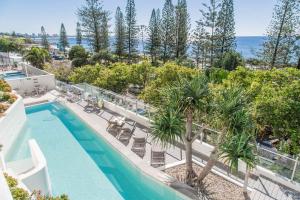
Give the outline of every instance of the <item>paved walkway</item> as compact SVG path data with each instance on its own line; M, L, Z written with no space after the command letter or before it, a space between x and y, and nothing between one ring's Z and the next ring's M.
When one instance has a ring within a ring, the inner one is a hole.
M250 196L252 200L300 200L300 193L298 193L277 183L274 182L266 177L260 176L256 181L252 180L251 179L250 185L254 190Z

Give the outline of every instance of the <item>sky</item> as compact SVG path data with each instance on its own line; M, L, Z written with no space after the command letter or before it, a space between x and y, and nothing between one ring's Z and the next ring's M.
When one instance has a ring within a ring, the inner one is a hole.
M59 33L60 26L61 22L65 25L68 35L74 35L75 33L77 19L76 12L79 7L84 4L85 0L0 0L0 32L10 32L14 31L18 33L39 33L42 25L45 27L47 33L52 34ZM271 19L273 10L276 0L234 0L235 8L236 34L239 36L264 36ZM154 8L158 8L162 9L165 0L135 0L137 15L137 23L140 25L148 25L152 9ZM104 9L109 10L111 19L110 21L111 31L113 31L114 17L115 11L118 5L124 12L127 0L103 0ZM187 0L189 13L190 13L192 27L195 27L195 21L201 17L199 10L204 7L201 5L209 0ZM173 4L177 2L177 0L173 0Z

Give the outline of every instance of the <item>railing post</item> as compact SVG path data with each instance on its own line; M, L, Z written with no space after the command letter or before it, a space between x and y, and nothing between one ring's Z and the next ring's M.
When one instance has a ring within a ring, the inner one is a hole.
M181 161L183 156L182 152L182 148L180 148L180 159Z
M292 174L291 179L291 181L293 181L295 174L296 168L297 170L298 161L299 157L297 157L295 163Z

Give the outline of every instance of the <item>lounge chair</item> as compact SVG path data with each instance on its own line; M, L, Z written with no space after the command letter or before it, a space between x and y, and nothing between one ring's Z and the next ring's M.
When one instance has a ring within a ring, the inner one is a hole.
M157 144L153 144L151 150L151 166L156 167L160 167L165 165L165 151L161 149L161 146Z
M122 128L118 138L124 145L128 145L129 141L132 136L135 129L135 125L131 128Z
M115 137L118 137L119 134L122 128L123 127L121 127L117 125L113 125L111 126L107 129L108 132Z
M95 110L94 105L94 103L92 99L87 99L86 102L87 100L87 104L88 105L84 106L84 111L90 113L94 111Z
M74 94L69 91L67 91L66 94L66 100L73 103L75 98L74 99Z
M114 125L118 125L116 126L122 127L125 123L125 117L119 117L113 116L109 119L108 123L108 127L107 130L110 126Z
M133 137L135 138L133 138L134 140L131 150L135 153L142 158L144 157L146 149L146 138Z
M94 110L93 111L97 114L99 114L103 108L104 105L103 100L100 99L99 101L96 97L95 99L92 99L92 105Z

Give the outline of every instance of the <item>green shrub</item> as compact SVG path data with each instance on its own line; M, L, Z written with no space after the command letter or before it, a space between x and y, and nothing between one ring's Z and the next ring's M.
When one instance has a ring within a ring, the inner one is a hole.
M37 200L67 200L69 199L67 195L64 195L64 194L57 197L45 196L41 195L40 192L34 191L31 195L25 190L16 186L18 186L18 183L16 179L12 177L5 173L4 173L7 183L11 192L12 196L14 200L28 200L32 199L32 197Z
M243 66L245 65L244 61L240 53L233 51L231 51L226 53L225 54L220 60L215 63L215 66L219 68L223 68L230 71L234 70L239 66Z
M72 60L72 66L75 67L80 67L85 65L88 64L88 54L83 47L79 45L74 45L69 52L69 59Z
M12 90L8 83L6 81L2 80L0 80L0 91L5 92L11 92Z
M30 197L29 193L25 190L21 188L15 187L14 187L10 189L12 196L14 200L30 200L30 198L28 197Z

